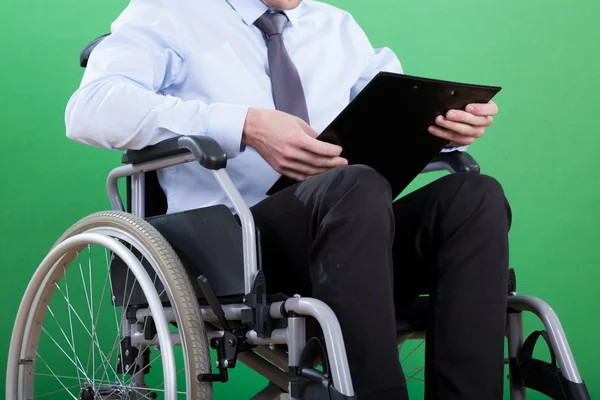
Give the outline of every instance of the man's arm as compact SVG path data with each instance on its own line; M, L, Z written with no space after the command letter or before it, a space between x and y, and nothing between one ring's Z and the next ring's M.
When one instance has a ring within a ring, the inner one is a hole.
M366 67L363 71L358 81L356 82L351 91L351 100L355 98L374 77L380 72L384 72L403 73L403 69L399 60L392 50L385 48L374 49L369 43L367 50L367 56Z
M447 115L436 120L437 125L430 128L430 133L444 138L451 141L451 145L441 151L446 152L458 150L465 151L474 140L483 136L486 127L491 125L493 116L497 114L497 106L493 103L483 105L477 104L467 108L468 112L460 110L450 110ZM380 72L404 73L402 67L396 55L388 48L377 49L373 48L364 32L350 16L350 27L357 42L367 59L364 70L351 91L351 100Z
M241 152L242 131L248 110L247 106L221 103L207 104L198 100L185 101L163 93L172 85L181 81L185 76L184 56L186 52L177 17L169 13L169 9L162 6L162 0L138 0L130 5L112 25L112 34L95 48L87 66L80 88L73 94L67 106L65 118L68 138L91 146L115 149L140 149L178 135L207 135L218 141L231 159Z

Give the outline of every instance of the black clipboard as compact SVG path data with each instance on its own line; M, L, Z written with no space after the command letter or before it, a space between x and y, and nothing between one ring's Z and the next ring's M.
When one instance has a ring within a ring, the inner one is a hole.
M448 142L429 133L428 127L435 124L435 118L440 115L445 115L450 109L465 109L469 103L487 103L500 91L502 87L468 84L386 72L380 72L319 136L319 140L340 145L343 149L341 156L346 158L350 164L362 164L370 166L386 178L391 185L393 197L399 195L443 148L447 146ZM282 175L268 191L266 195L271 195L298 182Z

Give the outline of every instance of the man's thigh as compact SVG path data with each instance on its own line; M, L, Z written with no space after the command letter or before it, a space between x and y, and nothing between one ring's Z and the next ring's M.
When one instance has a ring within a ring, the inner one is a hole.
M314 236L313 222L316 217L314 204L320 196L320 192L324 192L332 178L331 171L280 191L265 199L251 208L255 223L260 231L261 241L262 265L270 292L280 292L288 295L299 294L306 296L311 296L310 270L309 272L311 243Z
M470 219L485 203L504 204L505 199L497 182L486 175L462 173L457 173L444 176L396 200L393 205L395 220L395 235L393 249L395 276L395 291L397 299L414 297L415 294L429 294L436 284L439 251L443 243L451 237L456 226ZM505 211L510 214L508 206Z
M320 209L316 203L324 200L328 191L335 190L337 174L332 170L285 189L267 198L251 208L256 226L260 229L263 266L270 291L307 296L311 295L310 269L311 255L311 245L314 238L317 221L324 216L318 214ZM431 201L443 190L443 183L437 181L398 200L393 204L395 220L394 261L396 293L399 301L412 299L417 295L428 291L426 283L431 254L420 237L424 231L432 228L424 225Z
M391 271L391 238L385 225L392 229L391 196L388 183L371 168L359 164L333 169L283 190L262 201L251 209L257 226L261 233L263 267L270 291L307 296L317 294L311 292L311 284L325 284L322 277L330 275L326 265L348 263L349 272L359 273L373 263L381 263L371 256L363 257L369 252L359 251L349 252L364 245L370 248L381 247L380 239L388 241L389 257L383 267ZM369 224L375 224L366 239L362 229ZM355 258L348 260L348 254L354 254ZM364 241L377 242L368 244ZM382 250L382 258L386 258Z

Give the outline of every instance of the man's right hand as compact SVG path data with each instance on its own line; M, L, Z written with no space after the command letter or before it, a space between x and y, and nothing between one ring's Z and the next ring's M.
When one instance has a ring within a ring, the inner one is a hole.
M253 148L278 172L297 180L302 181L338 166L348 165L347 160L341 157L342 147L314 139L319 135L306 122L299 118L276 110L255 109L251 108L248 112L243 132L242 143Z

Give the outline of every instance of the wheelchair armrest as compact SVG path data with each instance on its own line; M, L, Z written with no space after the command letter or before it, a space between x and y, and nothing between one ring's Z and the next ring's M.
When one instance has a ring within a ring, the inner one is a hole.
M460 151L454 151L452 152L439 153L427 166L423 171L424 172L442 171L445 170L451 173L461 172L474 173L480 173L480 166L476 161L469 153Z
M212 138L205 136L181 136L165 140L155 145L139 150L129 150L125 152L122 158L122 163L127 164L137 164L156 160L175 155L182 154L188 152L192 153L200 164L207 169L218 170L226 167L227 161L227 156L219 144Z
M91 54L95 47L103 40L111 34L105 34L95 39L87 45L86 46L83 50L80 55L80 66L84 68L87 67L87 64Z

